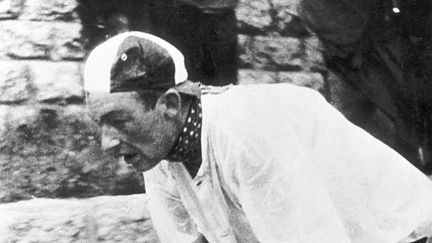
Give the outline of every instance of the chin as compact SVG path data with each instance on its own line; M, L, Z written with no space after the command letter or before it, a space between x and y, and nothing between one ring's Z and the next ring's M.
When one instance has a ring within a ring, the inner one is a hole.
M130 165L134 167L134 169L140 172L144 172L151 169L158 164L160 160L157 160L153 158L150 158L145 155L141 153L137 154L123 156L123 161L124 159L125 163Z

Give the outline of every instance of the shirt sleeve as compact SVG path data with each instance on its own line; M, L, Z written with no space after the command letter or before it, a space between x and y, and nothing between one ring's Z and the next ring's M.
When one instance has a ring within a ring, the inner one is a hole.
M146 193L148 196L148 209L150 213L153 225L157 233L159 238L162 243L193 242L198 238L200 234L197 230L197 228L184 206L176 188L174 180L167 175L167 170L163 170L164 162L160 162L162 163L144 174L146 189Z
M303 166L302 158L280 158L266 154L265 151L250 149L239 153L238 161L235 171L238 182L238 193L239 201L257 239L262 242L350 242L336 210L329 197L325 191L313 176L308 175L307 168Z

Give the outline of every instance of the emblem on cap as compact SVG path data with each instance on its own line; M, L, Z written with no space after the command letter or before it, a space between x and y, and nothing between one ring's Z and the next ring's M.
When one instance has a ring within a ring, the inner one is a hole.
M116 57L111 69L111 92L138 91L152 89L166 89L175 86L175 66L172 58L168 51L156 43L148 39L135 36L129 36L124 39L119 46Z

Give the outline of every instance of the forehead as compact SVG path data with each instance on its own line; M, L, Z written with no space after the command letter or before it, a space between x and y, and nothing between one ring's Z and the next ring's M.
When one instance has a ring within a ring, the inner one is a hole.
M86 102L93 118L98 119L102 116L113 111L121 111L133 113L139 111L145 111L145 106L139 100L138 94L134 92L125 92L121 93L90 93L87 98Z

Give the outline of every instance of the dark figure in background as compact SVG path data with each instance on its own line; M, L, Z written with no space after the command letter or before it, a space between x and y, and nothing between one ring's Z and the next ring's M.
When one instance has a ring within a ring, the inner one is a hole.
M377 137L391 146L424 172L432 172L432 115L432 82L430 82L432 71L431 59L432 55L432 2L428 0L419 0L415 1L405 0L368 0L362 1L346 0L342 1L322 0L304 0L302 17L312 30L319 35L325 46L326 65L335 79L329 78L327 98L353 122L369 131Z

